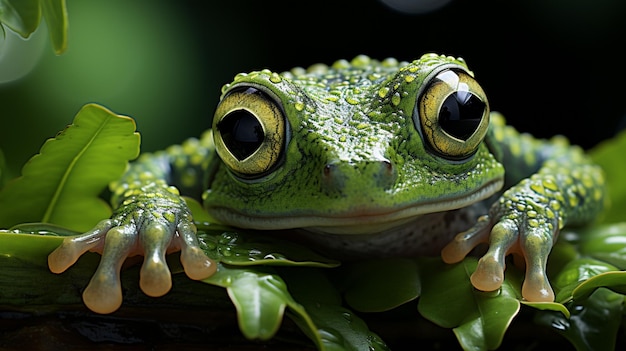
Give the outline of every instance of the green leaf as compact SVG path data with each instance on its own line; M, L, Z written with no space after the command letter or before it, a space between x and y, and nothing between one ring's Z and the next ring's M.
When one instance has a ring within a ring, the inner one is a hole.
M473 258L466 258L462 263L451 265L446 265L438 261L430 261L429 265L425 261L422 270L423 280L422 295L418 303L418 309L424 317L445 328L452 328L462 347L466 350L492 350L498 348L509 325L520 309L519 294L519 279L516 271L508 268L504 283L499 291L491 292L481 292L473 288L469 279L470 275L476 268L477 260Z
M626 222L612 224L598 225L590 227L583 231L580 231L578 244L580 253L606 262L616 266L620 269L626 269Z
M57 236L20 234L4 230L0 230L0 256L5 257L14 257L22 261L26 261L47 267L47 258L48 254L58 247L64 238Z
M572 261L566 265L556 277L552 280L552 284L556 292L556 296L555 300L562 303L568 302L573 296L573 292L585 281L603 273L617 270L617 268L607 263L590 258L580 258Z
M597 289L602 287L610 289L621 294L626 294L626 271L612 271L593 276L583 282L573 290L572 296L575 302L588 298Z
M320 350L333 351L358 351L362 350L379 351L385 351L389 349L376 333L371 332L363 320L351 311L342 306L339 293L321 270L312 268L307 269L299 268L281 269L280 275L285 279L294 298L300 306L290 306L290 310L294 312L289 314L290 318L296 322L307 336L313 340Z
M412 260L399 258L397 259L380 259L369 261L355 262L345 267L342 271L342 285L346 302L357 311L366 312L380 312L392 309L417 298L422 290L416 262Z
M242 231L221 226L209 226L203 231L198 231L198 237L207 255L215 260L232 265L242 266L259 265L277 265L300 266L333 267L339 266L339 262L322 256L304 246L282 240L266 235L259 235L249 234ZM207 229L216 227L209 232Z
M599 289L592 294L588 300L570 306L571 316L567 317L559 313L543 311L536 314L535 320L537 324L549 327L565 337L579 350L615 350L615 343L622 319L624 296L605 289Z
M56 54L59 55L63 53L67 48L68 26L68 22L66 4L65 0L40 0L43 14L46 21L50 38Z
M0 22L4 24L12 30L20 35L24 38L28 38L37 28L41 19L41 13L39 0L0 0Z
M274 336L281 324L286 305L293 302L282 279L276 275L254 270L242 268L230 268L220 264L217 272L209 278L204 280L204 282L226 288L229 295L237 311L239 327L246 338L266 340Z
M626 179L626 162L624 162L624 150L626 150L626 131L623 131L615 137L600 143L589 152L591 158L603 168L605 172L608 192L610 200L610 207L605 213L603 221L609 223L626 221L626 191L626 182L623 181Z
M120 177L127 165L128 160L137 157L139 150L139 134L135 133L135 122L130 118L116 115L101 106L90 104L83 107L76 116L73 123L55 137L46 141L39 153L30 159L22 170L22 176L8 183L0 193L0 227L10 227L18 223L31 222L52 223L78 231L86 231L102 219L110 216L111 211L108 205L98 196L108 183Z

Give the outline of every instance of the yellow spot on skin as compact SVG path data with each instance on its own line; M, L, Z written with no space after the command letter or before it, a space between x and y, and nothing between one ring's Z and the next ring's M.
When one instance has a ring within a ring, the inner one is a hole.
M542 183L544 187L550 190L556 191L558 190L558 186L554 180L553 178L545 178Z
M392 95L391 101L394 106L398 106L399 105L401 101L401 97L399 93L395 92L393 96Z
M386 97L390 90L388 87L382 87L378 92L379 97L383 98Z
M545 192L543 185L542 187L542 184L536 182L532 182L530 186L531 189L537 193L542 195L546 193Z
M351 105L357 105L359 103L358 99L356 99L352 97L347 96L345 99L346 102Z
M347 140L346 136L340 136L339 139L340 142L345 142Z
M298 111L302 111L304 108L304 104L301 102L298 102L294 103L294 108Z
M272 73L270 77L270 81L274 83L279 83L283 80L282 79L279 74L276 73Z
M415 78L415 76L413 75L408 75L404 77L405 81L405 82L409 83L413 81Z

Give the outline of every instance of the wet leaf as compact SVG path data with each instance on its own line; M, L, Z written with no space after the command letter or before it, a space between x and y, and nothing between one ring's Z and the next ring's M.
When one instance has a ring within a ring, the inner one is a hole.
M568 339L577 350L615 350L616 339L622 319L624 296L605 289L598 289L589 298L580 303L576 303L569 306L571 313L569 318L559 313L542 311L537 313L534 321L538 324L549 327Z
M446 328L452 328L462 347L466 350L492 350L498 348L511 322L520 310L519 293L519 280L512 269L508 269L503 285L499 291L491 292L482 292L473 288L469 279L470 275L476 268L477 260L473 258L468 258L460 263L441 267L442 263L433 261L429 267L423 267L422 272L424 280L422 294L418 303L418 310L423 316L436 324Z
M198 236L208 256L216 260L232 265L242 266L257 265L277 265L331 267L339 266L339 262L322 256L304 246L294 243L281 240L265 235L256 235L232 229L222 230L223 226L216 226L215 230L199 232Z
M607 263L590 258L580 258L569 262L551 282L556 292L556 301L563 303L567 302L573 298L573 291L587 280L593 277L603 273L617 270L617 268Z

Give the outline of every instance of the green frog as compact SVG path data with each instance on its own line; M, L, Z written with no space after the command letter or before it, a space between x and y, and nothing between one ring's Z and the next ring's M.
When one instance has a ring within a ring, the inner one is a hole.
M63 272L88 250L101 253L101 262L83 294L84 303L95 312L111 313L121 306L120 266L129 255L144 255L139 287L149 296L162 296L171 289L171 275L165 259L167 252L181 250L181 263L190 279L204 279L216 272L216 264L200 249L192 214L181 195L201 197L205 208L219 223L247 230L275 233L315 245L321 253L344 259L440 254L444 262L455 263L476 252L482 257L470 279L476 290L497 291L503 282L507 256L512 254L523 259L526 271L521 293L527 301L553 301L554 294L546 275L546 262L560 230L566 225L581 225L592 221L603 208L605 193L602 170L588 159L581 148L570 145L563 136L541 141L507 126L502 115L490 111L487 97L463 59L429 53L409 63L390 58L379 61L365 56L278 73L266 69L239 75L223 88L210 131L163 151L142 155L111 188L114 214L87 233L66 239L49 257L49 268L56 273Z

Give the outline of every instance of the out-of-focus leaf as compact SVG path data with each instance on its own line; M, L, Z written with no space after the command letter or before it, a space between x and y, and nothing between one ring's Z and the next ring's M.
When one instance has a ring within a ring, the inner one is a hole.
M626 222L592 226L580 231L578 243L580 254L596 258L597 259L614 265L620 269L626 269Z
M571 316L567 317L559 313L544 311L538 312L535 317L536 324L548 326L568 339L577 350L615 350L616 338L622 319L624 296L605 289L599 289L592 294L590 298L570 306Z
M22 170L22 176L8 183L0 193L0 227L10 227L18 223L31 222L39 222L56 224L78 231L87 231L100 220L110 216L111 208L98 196L108 183L120 177L130 159L135 158L139 151L139 135L135 131L135 122L130 118L116 115L99 105L89 104L82 108L76 116L73 123L55 137L47 141L42 147L39 154L32 157Z
M262 236L249 234L231 229L227 231L220 230L220 226L216 226L216 230L199 232L198 236L208 256L216 260L232 265L242 266L257 265L278 265L301 266L332 267L338 266L339 262L322 256L304 246L274 238L270 236Z
M463 262L452 265L444 265L433 261L430 266L423 267L422 271L423 281L422 295L418 303L418 309L424 317L443 327L452 328L462 347L467 350L492 350L498 348L509 325L520 309L519 294L519 280L513 269L508 269L501 290L493 292L480 292L473 288L469 279L470 275L476 268L477 260L473 258L466 258Z
M421 285L416 262L413 260L397 258L399 259L381 259L369 261L355 262L343 268L342 279L342 288L346 302L355 310L363 312L377 312L390 310L418 297L421 291Z
M67 48L68 26L68 22L66 4L65 0L40 0L42 11L47 25L51 41L56 54L59 55L63 53Z
M3 187L5 178L6 176L6 172L5 168L6 168L5 158L3 153L1 149L0 150L0 189ZM2 43L0 40L0 48ZM1 26L0 29L1 31Z
M605 172L607 184L608 194L610 201L610 207L605 213L603 221L607 223L621 222L626 221L626 182L623 181L626 179L626 162L624 162L624 150L626 150L626 131L623 131L615 137L600 143L589 152L591 158L603 168Z
M27 38L35 31L39 24L41 19L41 13L39 0L0 0L0 23L4 24L12 30L25 38Z

